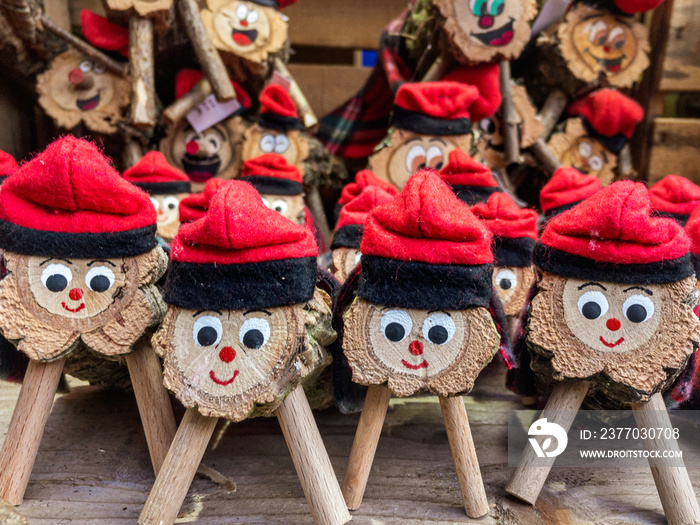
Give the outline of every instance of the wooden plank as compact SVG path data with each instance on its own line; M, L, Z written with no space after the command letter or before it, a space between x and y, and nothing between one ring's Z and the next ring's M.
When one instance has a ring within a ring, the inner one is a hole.
M664 63L663 75L660 87L661 91L700 91L700 3L694 0L675 0L666 50L666 57Z
M0 128L0 149L12 155L19 161L36 148L33 125L34 115L32 100L19 90L13 80L3 76L0 80L0 115L2 115L2 124Z
M303 0L284 10L284 14L290 17L289 31L291 45L302 45L372 49L377 49L381 32L388 22L399 15L407 5L407 0L354 0L350 2L346 0Z
M700 143L700 119L658 118L654 120L654 125L648 181L650 185L668 174L676 174L686 177L696 183L700 183Z

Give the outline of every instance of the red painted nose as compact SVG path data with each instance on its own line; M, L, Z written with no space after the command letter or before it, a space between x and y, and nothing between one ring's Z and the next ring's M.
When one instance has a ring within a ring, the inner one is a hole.
M418 341L412 341L409 345L409 352L414 355L417 356L422 355L423 351L423 346L422 342Z
M236 356L236 352L235 351L232 347L228 346L223 348L222 349L219 355L220 359L226 363L229 363L234 360Z
M69 294L69 298L72 300L77 301L83 298L83 290L79 288L75 288L70 290Z
M240 22L241 26L246 27L248 26L248 22L245 20L240 20Z
M612 331L616 331L620 329L621 326L621 322L619 320L615 318L610 318L612 319L607 320L606 325L607 328Z
M69 72L68 76L69 80L72 84L77 85L81 84L84 80L85 77L83 73L80 69L74 68Z
M190 155L194 155L198 152L199 148L199 144L195 141L189 141L186 145L186 152Z
M609 53L610 51L610 47L607 45L605 45L604 48L603 47L605 53Z

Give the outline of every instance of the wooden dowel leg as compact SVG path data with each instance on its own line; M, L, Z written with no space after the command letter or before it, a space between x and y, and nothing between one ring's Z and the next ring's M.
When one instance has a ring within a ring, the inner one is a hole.
M49 416L65 362L65 358L50 362L30 361L23 382L0 454L0 496L12 505L18 505L22 502L36 457L47 420Z
M520 321L518 316L507 316L506 319L506 328L511 346L513 347L515 345L519 327L520 327Z
M449 442L459 482L466 514L471 518L479 518L489 513L489 507L469 424L467 414L462 397L444 397L440 396L439 399Z
M531 151L542 165L543 169L552 175L561 165L561 163L544 141L540 138L530 148Z
M294 101L298 108L300 115L305 127L309 128L314 126L318 123L318 119L306 97L303 93L300 87L291 74L282 60L278 56L274 61L274 67L277 72L291 82L288 92L290 96Z
M307 399L300 384L284 400L276 412L278 419L314 520L317 525L342 525L351 519L343 498L339 485Z
M546 141L551 134L561 115L564 111L568 102L567 98L563 91L556 89L550 92L539 114L543 124L544 128L541 138Z
M451 56L447 53L443 53L438 56L422 78L423 82L439 81L445 74L451 63Z
M137 342L134 352L126 357L127 364L148 446L155 474L157 475L164 461L176 432L177 427L168 393L162 381L162 371L161 366L155 353L146 339L143 338Z
M156 125L156 105L154 61L153 23L151 19L133 15L129 21L129 55L131 86L130 118L133 125L138 127L151 128Z
M348 508L352 510L358 509L361 505L372 464L391 396L389 389L385 386L370 386L367 391L364 405L354 439L342 485L342 492Z
M687 471L681 458L649 458L649 463L666 518L669 525L692 525L700 523L700 508ZM673 438L673 428L661 394L656 392L647 403L641 403L633 406L635 419L640 430L645 429L654 431L653 439L642 439L644 447L647 451L680 451L677 440Z
M185 118L187 114L206 99L213 92L210 82L204 77L186 94L182 97L176 100L162 112L162 118L166 124L174 124Z
M142 525L168 525L173 524L185 498L215 428L218 418L208 417L201 415L196 408L188 408L174 438L172 444L141 513L138 523Z
M519 464L506 487L506 491L517 498L534 505L555 461L555 457L539 458L533 448L528 444L522 454ZM553 389L541 417L546 418L548 422L558 424L568 432L579 409L590 387L589 383L584 381L564 381Z
M307 204L316 222L321 234L327 245L331 244L330 243L331 234L320 194L317 186L314 185L310 187L309 191L306 196Z
M520 159L520 149L518 129L518 118L513 101L511 82L511 72L510 63L507 59L499 63L500 75L500 87L502 96L501 115L501 123L505 154L505 161L507 166L518 163Z

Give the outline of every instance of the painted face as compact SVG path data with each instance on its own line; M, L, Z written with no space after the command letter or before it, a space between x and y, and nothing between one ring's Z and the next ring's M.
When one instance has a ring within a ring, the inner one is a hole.
M502 302L506 315L511 316L515 316L519 315L525 302L527 294L535 279L535 274L532 267L516 267L512 268L500 267L495 267L493 274L493 282L494 288Z
M276 211L288 219L298 224L305 225L305 207L302 195L279 195L261 194L263 202L267 207Z
M589 137L579 137L572 145L562 156L562 164L565 166L570 166L575 168L582 173L594 175L601 178L601 174L607 168L609 168L610 160L616 156L608 150L596 139Z
M254 126L246 132L246 139L243 150L243 161L268 153L275 153L284 157L287 163L299 167L307 157L309 152L309 148L308 144L302 144L303 139L298 131L290 131L286 133Z
M341 283L345 281L350 273L352 272L361 259L362 253L357 249L344 247L340 247L332 251L333 275L341 281Z
M167 239L173 239L180 225L179 216L179 204L181 200L189 194L185 193L171 195L151 195L151 200L157 213L157 235Z
M220 39L235 53L246 53L266 45L270 37L270 23L268 18L270 9L244 0L238 0L226 4L214 13L213 21L215 29Z
M53 87L51 94L55 101L66 110L77 110L82 112L101 109L110 103L114 94L113 75L107 72L103 65L95 63L86 57L81 60L63 64L56 70L56 77L60 80L63 76L63 82L57 82Z

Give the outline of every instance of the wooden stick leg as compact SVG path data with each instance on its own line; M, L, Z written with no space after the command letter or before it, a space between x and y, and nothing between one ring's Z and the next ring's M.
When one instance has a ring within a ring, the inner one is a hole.
M65 362L64 358L49 362L30 361L23 382L0 455L0 496L12 505L19 505L22 501L36 457L47 420L49 416Z
M542 165L543 169L552 175L561 165L559 160L540 137L530 148L530 150Z
M185 498L215 428L218 418L208 417L201 415L196 408L188 408L174 438L172 444L149 495L138 521L142 525L166 525L173 524Z
M316 222L322 236L326 243L326 244L330 244L331 234L320 194L317 186L311 186L306 197L307 204Z
M318 119L313 111L310 104L298 84L294 79L281 58L277 57L274 61L274 67L277 72L288 80L290 81L289 94L296 104L305 127L309 128L314 126L318 123Z
M467 414L462 397L440 397L439 398L451 450L461 490L465 510L468 517L473 518L479 518L488 514L489 508L470 428Z
M534 505L556 458L539 458L532 446L526 446L520 459L519 464L506 487L507 492L520 499ZM541 416L551 422L558 424L568 432L579 409L589 389L589 383L584 381L565 381L554 388Z
M700 508L687 471L681 458L649 458L649 463L666 518L669 525L692 525L700 523ZM654 432L654 439L642 439L643 445L647 451L680 451L677 440L673 438L673 428L661 394L656 392L647 403L641 403L633 406L635 418L638 428ZM659 428L662 431L659 436Z
M513 317L506 317L506 328L509 338L511 346L515 346L517 334L520 326L519 316L515 316Z
M352 446L342 485L342 490L347 506L351 510L357 510L361 505L367 482L391 396L389 389L385 386L369 386L363 408Z
M127 356L126 360L132 383L154 470L157 476L164 461L176 432L177 427L168 393L162 382L162 370L157 357L146 338L137 341L134 352Z
M319 525L342 525L351 519L343 498L340 488L328 455L302 387L300 384L283 401L276 413L315 523Z
M500 114L502 132L504 143L506 165L518 163L520 159L520 148L518 132L518 118L513 101L511 82L511 72L510 63L507 59L499 63L500 73L500 87L502 96L501 115Z

